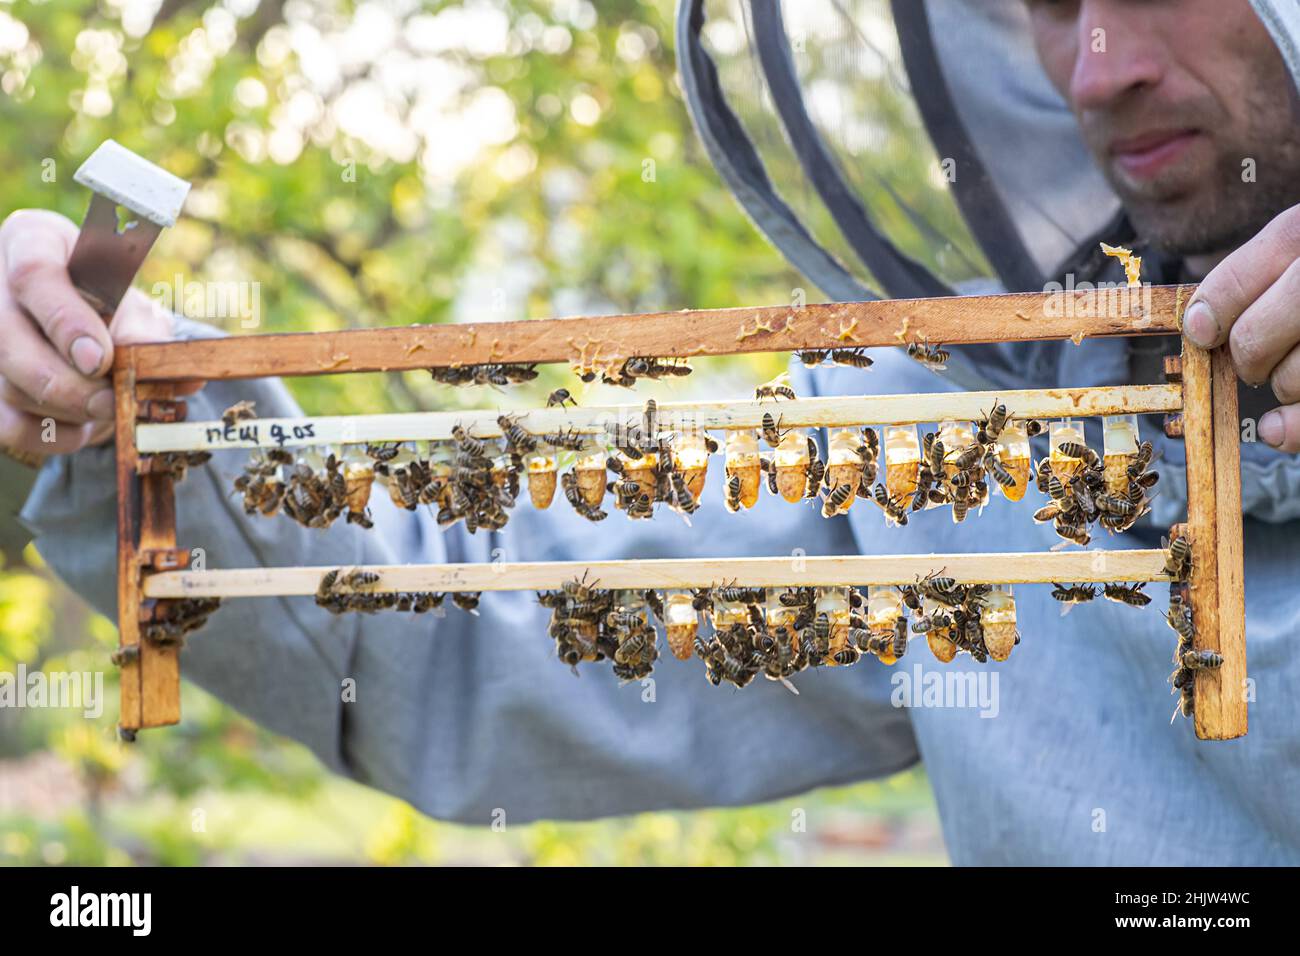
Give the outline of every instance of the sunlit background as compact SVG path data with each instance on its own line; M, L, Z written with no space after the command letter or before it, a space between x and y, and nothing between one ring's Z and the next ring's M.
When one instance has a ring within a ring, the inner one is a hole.
M257 285L261 332L781 303L821 297L787 267L750 225L701 154L676 82L669 0L482 0L467 3L151 0L0 2L0 215L22 207L52 208L80 221L87 199L70 174L108 136L195 183L182 220L155 248L139 284L212 280ZM502 833L431 822L400 802L326 774L303 748L258 730L205 693L186 686L181 727L146 733L130 748L115 740L116 674L107 662L117 631L50 576L29 547L8 549L0 569L0 672L105 670L107 708L97 722L65 710L0 708L0 862L29 864L230 863L734 864L867 862L932 863L946 860L932 799L922 772L750 808L641 816L583 824L512 826ZM291 387L309 413L404 411L490 403L494 398L435 385L422 373L293 379ZM774 357L714 361L670 394L679 399L706 381L711 395L740 394L779 370ZM574 380L562 370L549 370L521 403ZM719 18L711 41L725 49L737 27ZM808 833L794 832L796 810L806 813Z

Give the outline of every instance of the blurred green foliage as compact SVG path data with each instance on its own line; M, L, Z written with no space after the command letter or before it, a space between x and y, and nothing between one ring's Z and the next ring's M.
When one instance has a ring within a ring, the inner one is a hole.
M0 1L0 165L6 170L0 215L25 206L55 209L79 222L88 198L70 175L95 146L109 136L195 183L182 222L164 234L139 282L160 297L186 282L238 282L258 290L259 331L338 329L348 327L787 302L801 282L752 228L702 156L675 80L671 0L542 0L488 0L410 5L293 0L163 0L155 16L134 0ZM328 777L304 750L262 732L195 688L185 687L183 724L125 749L112 738L117 678L106 664L116 631L49 576L31 548L20 565L0 570L0 668L104 670L107 707L98 722L61 710L0 710L0 843L0 862L117 864L135 861L181 864L232 860L359 859L372 862L713 863L776 862L790 828L788 806L511 828L507 838L426 821L406 805ZM439 391L424 375L301 378L290 384L308 412L412 410L487 399ZM906 777L906 812L934 818L923 777ZM748 377L771 375L771 358L718 364ZM873 806L880 789L814 800ZM197 315L239 333L239 316Z

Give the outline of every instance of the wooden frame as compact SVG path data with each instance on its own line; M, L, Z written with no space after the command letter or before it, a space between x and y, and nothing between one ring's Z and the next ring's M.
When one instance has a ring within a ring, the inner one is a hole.
M222 429L220 423L185 423L183 403L174 401L170 382L424 369L486 363L566 362L581 368L611 368L632 356L679 357L928 343L945 344L1177 334L1192 286L1143 287L1136 289L940 298L459 325L246 336L121 347L115 358L119 508L119 617L122 645L138 645L138 656L123 666L121 727L127 731L179 721L179 670L176 651L140 642L140 619L150 601L203 596L312 595L325 568L186 570L186 550L176 548L173 480L163 473L140 473L149 454L197 449L447 438L454 423L483 438L499 434L495 411L314 418L311 436L271 435L278 420L257 420L257 435ZM1197 673L1195 727L1199 738L1226 739L1246 733L1242 528L1235 377L1226 353L1208 354L1183 340L1181 372L1164 385L785 400L779 408L786 425L904 424L980 417L998 397L1022 418L1171 413L1187 443L1188 534L1195 556L1189 596L1198 630L1197 649L1217 649L1225 658L1222 669ZM997 555L907 555L805 558L797 571L786 557L715 560L459 565L383 567L377 590L472 591L554 587L588 570L608 587L701 587L744 572L749 586L903 584L939 566L964 583L987 582L987 568L998 567L996 583L1071 581L1168 581L1164 551L1113 550L1099 564L1096 551ZM688 419L702 428L754 428L771 403L737 402L663 403L662 420ZM531 431L599 432L605 421L635 418L639 404L598 408L529 410L520 422Z

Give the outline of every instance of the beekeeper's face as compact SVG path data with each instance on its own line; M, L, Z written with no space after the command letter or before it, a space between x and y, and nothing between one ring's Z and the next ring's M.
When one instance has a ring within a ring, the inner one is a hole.
M1300 141L1293 88L1282 57L1247 0L1028 0L1037 51L1050 79L1074 110L1085 139L1141 235L1174 254L1203 255L1230 250L1263 227L1275 214L1300 201Z

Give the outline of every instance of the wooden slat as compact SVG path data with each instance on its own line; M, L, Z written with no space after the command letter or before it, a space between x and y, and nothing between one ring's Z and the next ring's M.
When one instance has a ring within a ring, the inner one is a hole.
M1244 594L1244 551L1240 459L1240 426L1238 404L1237 376L1226 345L1211 353L1214 443L1219 628L1216 648L1224 658L1223 667L1200 677L1196 690L1199 736L1211 739L1233 739L1247 733L1248 713L1245 685L1247 666ZM1202 641L1213 640L1202 635Z
M1216 649L1220 638L1218 556L1216 544L1218 531L1212 376L1210 354L1184 339L1182 350L1184 401L1184 437L1187 466L1188 510L1187 528L1192 547L1193 565L1190 587L1190 599L1197 636L1195 643L1197 649ZM1194 719L1197 736L1203 738L1221 735L1223 726L1218 679L1201 673L1196 678Z
M119 647L140 645L139 612L141 597L139 587L137 537L139 500L136 478L137 458L133 444L133 432L137 410L134 370L128 359L125 364L119 363L114 369L116 467L117 489L117 562ZM120 701L119 726L128 732L138 730L142 725L141 682L141 665L138 660L123 664L119 673Z
M141 727L153 727L177 724L180 719L180 674L178 649L160 647L146 640L141 646ZM140 477L140 508L139 551L174 548L176 544L176 517L173 480L169 474L153 474ZM140 384L137 390L137 400L174 398L174 387L164 384Z
M1182 409L1182 393L1179 384L1087 388L824 397L786 401L727 401L659 403L661 429L671 431L686 425L704 429L758 428L767 412L780 419L782 426L847 426L973 420L983 417L997 400L1006 404L1012 418L1051 418L1160 413ZM254 420L227 427L219 421L138 425L135 438L140 453L249 447L298 447L314 445L449 439L456 424L483 439L501 435L495 410ZM536 435L571 429L583 434L603 434L606 424L641 421L641 404L529 410L515 413L522 428Z
M894 346L917 340L922 332L932 345L1176 333L1179 329L1179 313L1189 286L1145 286L1136 290L1118 289L747 308L705 310L528 321L417 326L318 333L265 334L125 347L117 350L117 363L134 362L139 380L207 380L409 370L438 366L512 362L558 362L603 365L632 356L688 357L817 348Z
M576 562L537 562L372 566L365 568L380 574L380 582L364 590L383 592L406 591L493 591L554 589L584 575L601 587L678 589L710 586L735 581L744 586L837 586L914 583L917 577L941 570L961 583L1038 583L1056 581L1166 581L1164 550L1141 550L898 555L817 556L804 558L796 565L789 556L748 558L664 559ZM328 567L291 567L165 572L146 578L145 593L151 597L237 597L313 595Z

